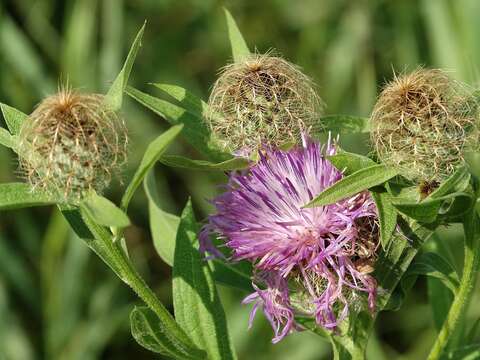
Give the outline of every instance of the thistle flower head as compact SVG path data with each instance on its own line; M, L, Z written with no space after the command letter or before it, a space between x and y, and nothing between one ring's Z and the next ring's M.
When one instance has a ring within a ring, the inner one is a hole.
M200 234L201 250L220 255L209 240L212 233L220 237L232 252L232 261L247 260L254 264L253 284L256 291L243 301L255 303L252 313L252 319L258 308L262 308L275 331L274 343L296 328L294 317L298 312L314 317L319 325L327 329L334 329L347 314L352 304L362 306L362 292L368 296L370 310L374 308L377 284L371 274L378 242L376 206L366 191L334 204L312 208L302 208L323 190L342 178L342 174L323 155L321 145L307 141L303 147L287 151L267 150L262 154L259 162L243 173L232 173L224 193L213 200L216 211ZM326 154L335 154L334 146L327 144Z
M117 172L126 159L126 150L127 142L126 129L123 122L114 111L110 110L104 101L104 96L95 94L82 94L69 90L62 90L56 94L43 100L23 124L19 136L20 169L33 188L39 188L48 193L62 197L67 201L78 200L87 190L94 190L101 193L109 184L113 175Z
M478 114L479 106L471 91L464 85L451 79L444 71L436 70L419 69L409 74L397 77L384 88L377 101L371 117L372 127L371 138L379 158L382 162L400 169L401 174L413 181L435 183L445 180L464 162L463 154L465 150L478 148L479 141Z
M224 149L233 152L240 150L249 152L257 150L262 145L278 146L284 143L300 143L301 134L312 125L317 119L321 110L321 102L315 91L311 80L294 65L279 57L254 54L242 61L231 64L224 68L214 86L209 101L209 111L207 119L216 140Z

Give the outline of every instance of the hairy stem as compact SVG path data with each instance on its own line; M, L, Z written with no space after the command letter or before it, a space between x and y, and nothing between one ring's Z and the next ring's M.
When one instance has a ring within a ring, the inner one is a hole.
M120 279L128 285L157 316L164 334L168 339L168 344L164 344L167 348L166 350L175 357L183 359L202 358L204 353L196 347L184 331L179 326L173 317L160 301L155 294L140 275L128 258L122 247L120 242L114 242L112 234L107 231L107 229L97 224L85 213L76 209L62 209L63 214L79 237L86 241L88 246L115 272Z
M465 314L472 294L479 269L480 261L480 224L475 209L472 209L464 222L465 242L464 267L460 285L443 326L429 355L428 360L438 360L442 355L446 348L450 337L456 330L460 322L461 317Z

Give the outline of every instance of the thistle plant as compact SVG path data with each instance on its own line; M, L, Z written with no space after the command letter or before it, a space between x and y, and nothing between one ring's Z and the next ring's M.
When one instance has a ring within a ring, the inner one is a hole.
M379 242L378 237L377 214L374 202L368 193L364 192L330 205L312 208L303 208L313 197L342 178L342 173L324 158L321 145L304 138L304 146L287 151L268 149L261 153L259 162L251 167L246 173L231 172L225 192L213 200L217 213L211 216L200 237L201 248L217 256L223 255L211 245L210 234L216 234L232 252L231 261L247 260L253 263L254 270L253 281L254 293L245 298L244 303L254 303L249 325L261 307L275 332L274 343L279 341L293 330L299 328L295 320L295 315L302 314L314 318L318 326L332 330L346 317L351 309L358 312L365 303L372 313L375 309L377 285L372 274ZM335 154L335 146L329 142L324 152L330 156Z
M62 89L56 94L48 97L42 101L23 123L19 135L20 170L34 191L43 191L55 197L63 197L65 201L78 200L90 190L102 193L126 161L127 151L127 141L126 128L122 119L106 104L104 95L94 94L82 94L69 89Z
M365 360L368 341L379 312L401 306L410 282L420 275L437 277L455 298L429 355L430 360L479 354L451 342L452 334L467 327L462 322L480 266L479 169L463 152L478 152L478 103L472 90L448 77L443 71L422 69L394 79L381 93L370 119L339 114L321 118L321 105L310 80L295 66L276 56L251 54L231 15L226 12L234 62L225 68L214 86L208 104L177 85L156 84L176 101L171 103L126 86L144 30L140 30L121 71L106 95L82 94L65 89L41 102L30 116L0 103L9 131L0 128L0 143L18 153L26 183L0 184L0 210L55 204L78 236L138 295L145 305L133 308L130 318L133 338L150 351L175 359L237 359L215 281L247 292L243 304L252 304L249 327L260 309L273 327L275 344L295 330L309 330L331 341L334 360ZM161 210L153 170L156 162L193 170L226 171L228 178L222 193L211 201L215 210L203 224L197 221L190 200L179 217ZM128 243L122 230L131 224L127 215L131 199L142 182L147 193L150 227L158 255L173 268L172 291L174 314L170 313L141 276L128 255ZM124 192L119 207L101 195L126 159L126 134L122 119L118 116L124 92L167 120L173 126L151 142ZM437 252L419 252L439 226L462 222L465 235L464 267L461 275ZM315 140L320 134L331 139L329 131L362 132L370 129L378 162L366 156L345 152L338 141L329 141L323 146ZM164 153L180 134L208 158L199 160ZM425 197L412 196L419 184ZM294 143L288 150L282 145Z
M452 79L442 70L420 68L409 74L395 76L393 80L384 87L373 110L371 118L372 131L371 138L378 156L383 163L398 168L403 176L417 183L440 183L448 178L457 168L465 163L464 153L468 151L477 151L480 146L479 138L480 134L478 122L479 104L472 91L466 85Z
M251 152L257 150L263 145L278 146L287 143L300 143L301 135L317 121L322 109L321 100L316 94L312 81L296 66L280 57L269 54L252 54L224 67L213 87L209 100L209 111L207 115L208 124L214 137L224 149L231 152L238 151Z

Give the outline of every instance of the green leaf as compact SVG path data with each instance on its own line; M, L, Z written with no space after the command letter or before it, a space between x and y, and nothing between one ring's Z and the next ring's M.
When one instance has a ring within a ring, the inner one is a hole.
M248 159L240 158L234 158L218 163L213 163L208 161L202 160L193 160L185 157L174 155L164 155L160 158L160 162L168 166L172 167L189 169L194 170L214 170L227 171L241 169L248 167L249 163Z
M461 167L451 176L445 181L433 192L426 198L436 199L450 194L454 192L463 192L467 187L470 181L470 175L466 167Z
M196 247L198 242L197 236L199 229L193 213L192 204L188 202L182 214L176 241L173 272L173 297L175 316L178 322L191 337L195 344L206 351L209 359L236 359L229 336L224 311L218 295L208 263L202 258Z
M373 165L354 172L354 173L343 178L325 190L304 207L326 206L356 194L369 188L382 184L398 174L397 170L387 167L384 165Z
M480 179L480 153L478 152L468 152L466 153L465 154L465 159L468 165L468 170L478 179Z
M173 267L175 246L178 227L181 219L177 216L166 212L161 209L159 197L156 187L155 176L151 170L144 180L144 186L149 202L149 221L155 249L164 262ZM215 281L227 286L243 290L249 292L253 291L251 283L251 268L246 263L240 262L236 264L229 264L225 263L220 259L215 259L210 260L210 263Z
M184 124L185 128L183 134L188 142L201 153L214 161L223 161L231 158L231 155L223 152L210 140L210 132L204 120L200 117L196 116L184 109L178 106L161 99L149 95L131 87L127 87L126 93L140 103L156 113L173 125Z
M121 210L113 203L109 200L103 197L98 195L92 191L86 197L83 201L82 207L98 224L110 227L117 227L121 228L126 227L130 225L130 221L127 215Z
M114 242L111 233L104 227L97 224L89 214L82 209L65 207L61 209L63 215L77 235L115 272L119 278L133 289L136 293L149 307L156 315L155 325L153 328L163 334L161 338L162 344L162 354L175 358L182 359L191 359L202 358L203 353L198 348L194 346L191 340L176 322L172 316L147 285L137 272L120 246L119 242Z
M145 28L146 22L137 34L135 39L131 47L126 60L122 69L113 83L111 87L107 93L105 101L115 111L120 110L122 106L123 93L127 86L129 77L138 51L141 46L141 42Z
M418 275L430 276L438 279L455 294L459 286L460 281L457 273L451 264L441 256L435 253L429 252L421 254L415 258L413 262L406 272L405 276Z
M10 134L6 129L2 128L0 128L0 144L13 150L16 151L16 142L15 137Z
M9 183L5 184L0 184L0 210L5 210L39 206L44 206L57 203L58 201L42 191L33 191L30 185L23 183Z
M135 307L132 311L130 315L131 331L133 336L138 343L145 348L153 352L171 356L177 359L205 359L205 351L199 350L191 354L176 354L169 349L169 340L165 335L165 329L158 326L158 319L153 311L146 307Z
M325 116L320 119L319 123L314 126L312 130L312 134L331 131L330 132L345 134L358 133L368 133L370 130L370 119L365 117L361 117L346 115L328 115L330 116Z
M342 151L342 152L335 155L328 156L326 157L338 170L343 171L345 175L349 175L357 171L370 166L377 165L374 161L367 157L353 153L346 152Z
M156 182L154 172L150 170L144 181L144 188L147 195L149 206L149 223L155 249L162 260L170 266L173 266L173 262L177 232L180 221L178 216L167 213L161 209L159 196L157 190Z
M18 134L23 123L29 116L20 111L14 108L0 102L0 107L4 117L6 123L9 130L11 134L16 135Z
M455 203L455 201L461 198L465 200L467 204L471 204L472 198L471 194L463 192L459 192L457 193L451 193L441 197L427 198L420 202L405 201L401 198L395 198L393 201L393 205L401 212L411 218L423 223L431 223L436 220L440 210L444 205L444 201L451 201L452 207ZM465 207L465 203L462 202L462 206L456 209L462 213L468 211L469 206Z
M383 249L387 249L391 239L392 239L393 233L397 225L397 212L395 208L392 203L392 199L390 194L387 191L383 190L380 192L376 192L372 191L370 192L375 202L377 207L380 226L380 239Z
M179 86L167 84L155 83L151 85L153 85L179 102L182 106L185 109L192 114L200 118L202 118L208 111L208 104L187 90Z
M232 55L235 62L241 61L250 55L250 51L247 44L242 35L234 19L228 10L224 8L227 23L228 33L230 41L232 51Z
M154 165L166 150L171 143L179 134L183 130L183 125L177 125L172 127L159 136L152 142L148 145L141 162L127 188L122 198L121 205L121 209L125 211L127 209L131 199L136 190L141 183L148 172Z

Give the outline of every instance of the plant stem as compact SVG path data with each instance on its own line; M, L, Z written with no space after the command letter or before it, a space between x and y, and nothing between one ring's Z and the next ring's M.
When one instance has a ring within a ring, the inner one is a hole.
M479 269L480 261L480 246L479 221L474 208L465 220L464 224L465 238L465 249L463 274L461 280L460 285L443 326L429 355L428 360L438 360L442 355L448 343L450 337L455 331L459 323L460 318L465 314L472 294Z
M168 339L169 344L165 345L171 353L175 354L177 358L187 359L203 357L203 352L196 347L184 331L180 327L170 313L164 306L137 271L125 253L120 242L114 242L112 234L107 231L107 229L95 223L87 214L76 209L70 210L62 209L63 214L79 237L86 241L88 246L115 272L120 279L132 288L132 289L149 308L157 315L159 322L159 326L163 328L163 333Z

